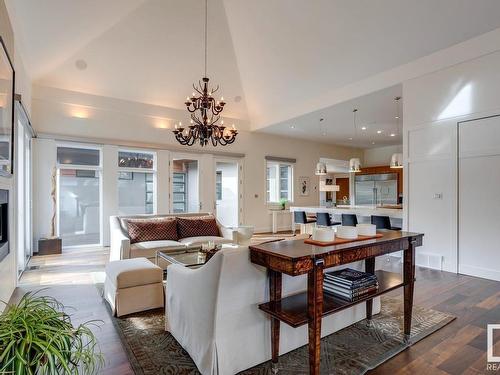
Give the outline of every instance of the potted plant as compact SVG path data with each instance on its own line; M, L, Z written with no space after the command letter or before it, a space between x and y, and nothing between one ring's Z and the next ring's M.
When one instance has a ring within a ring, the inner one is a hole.
M284 210L285 210L286 206L286 205L288 202L289 201L285 198L281 198L279 202L280 204L281 209Z
M63 310L64 306L52 297L42 296L30 292L24 295L18 304L7 305L4 315L0 315L0 374L32 375L39 374L97 374L104 364L104 360L99 348L95 337L89 327L98 323L94 320L74 327L69 316Z

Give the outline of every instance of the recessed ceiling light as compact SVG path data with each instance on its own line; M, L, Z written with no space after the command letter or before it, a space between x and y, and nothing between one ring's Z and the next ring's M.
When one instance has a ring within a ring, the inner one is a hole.
M366 126L362 126L364 127L361 127L361 130L366 130Z
M295 129L295 125L290 125L291 130L292 129Z
M376 144L374 143L376 142L371 142L372 145Z
M390 135L391 137L395 137L396 134L392 133Z
M353 138L351 137L348 138L349 140L353 140Z
M381 134L382 132L382 130L378 130L377 133L377 134Z
M75 61L75 65L77 69L81 70L85 70L87 68L87 64L85 60L81 59L79 59Z
M399 119L399 116L395 116L395 119Z

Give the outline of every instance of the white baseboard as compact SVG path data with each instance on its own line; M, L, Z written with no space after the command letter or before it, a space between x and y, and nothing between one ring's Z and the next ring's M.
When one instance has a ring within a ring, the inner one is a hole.
M477 277L483 278L491 280L500 281L500 271L492 269L485 268L472 266L468 265L459 265L459 273L462 274Z

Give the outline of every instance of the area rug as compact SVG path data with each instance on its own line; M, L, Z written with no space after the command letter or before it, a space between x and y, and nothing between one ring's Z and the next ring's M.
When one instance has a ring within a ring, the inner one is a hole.
M321 346L321 373L349 375L363 374L386 361L416 342L433 333L456 318L442 312L414 306L411 338L409 343L404 341L402 333L403 321L402 300L383 297L381 313L374 316L371 322L364 320L322 339ZM146 312L113 319L129 358L131 364L136 374L141 375L176 374L199 374L195 365L187 353L177 342L170 333L164 331L164 317L162 309ZM279 374L295 375L308 373L308 351L306 345L280 357L277 368ZM242 375L260 375L275 374L270 361L240 373Z

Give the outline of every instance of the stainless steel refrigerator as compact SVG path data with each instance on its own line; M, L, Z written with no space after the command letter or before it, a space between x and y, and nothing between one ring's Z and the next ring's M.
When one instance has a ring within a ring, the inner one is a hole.
M384 174L362 175L355 176L355 205L392 205L397 204L397 173L386 173Z

